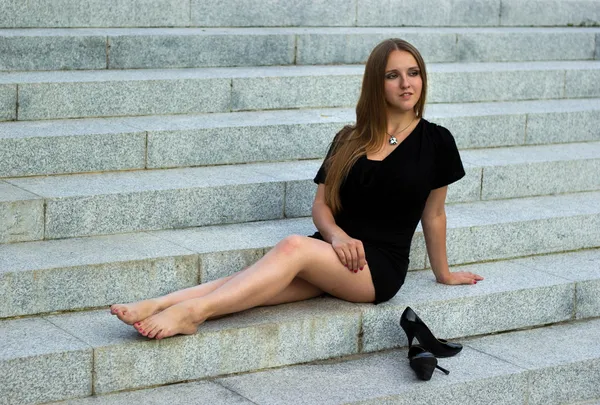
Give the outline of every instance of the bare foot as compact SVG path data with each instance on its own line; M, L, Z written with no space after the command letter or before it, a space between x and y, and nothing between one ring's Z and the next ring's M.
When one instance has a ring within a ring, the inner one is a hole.
M199 322L193 322L193 311L188 303L181 303L176 305L172 306L157 314L153 315L146 319L134 325L140 334L149 338L153 338L160 339L178 334L192 334L196 333Z
M143 320L155 314L160 311L159 303L155 300L152 299L146 300L128 304L116 304L111 306L111 314L116 315L120 320L129 325L133 325L135 323Z

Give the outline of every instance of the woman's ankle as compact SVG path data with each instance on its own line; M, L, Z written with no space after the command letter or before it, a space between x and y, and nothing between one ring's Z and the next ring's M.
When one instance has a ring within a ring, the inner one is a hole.
M174 304L170 304L168 300L164 297L160 297L152 299L148 300L151 301L156 307L156 311L160 312L164 310L173 305Z

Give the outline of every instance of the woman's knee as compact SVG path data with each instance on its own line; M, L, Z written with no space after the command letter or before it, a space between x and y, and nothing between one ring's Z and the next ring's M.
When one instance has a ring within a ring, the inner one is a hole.
M292 255L297 253L302 252L307 245L307 241L308 237L299 235L289 235L279 242L275 247L276 250L286 255Z

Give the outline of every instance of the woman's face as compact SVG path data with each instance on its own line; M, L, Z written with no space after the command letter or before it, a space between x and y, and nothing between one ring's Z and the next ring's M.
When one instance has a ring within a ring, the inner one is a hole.
M412 54L406 51L395 50L390 53L386 66L384 83L385 89L385 97L389 108L403 112L411 111L420 99L422 88L422 79L420 70L416 61Z

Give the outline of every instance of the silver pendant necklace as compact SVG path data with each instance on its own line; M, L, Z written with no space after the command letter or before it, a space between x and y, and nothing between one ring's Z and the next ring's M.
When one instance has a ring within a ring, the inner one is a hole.
M389 133L386 132L390 137L389 141L388 141L390 145L395 145L398 143L397 138L393 135ZM400 131L396 132L396 134L400 134L401 133L409 127L413 123L416 118L415 116L407 126Z

